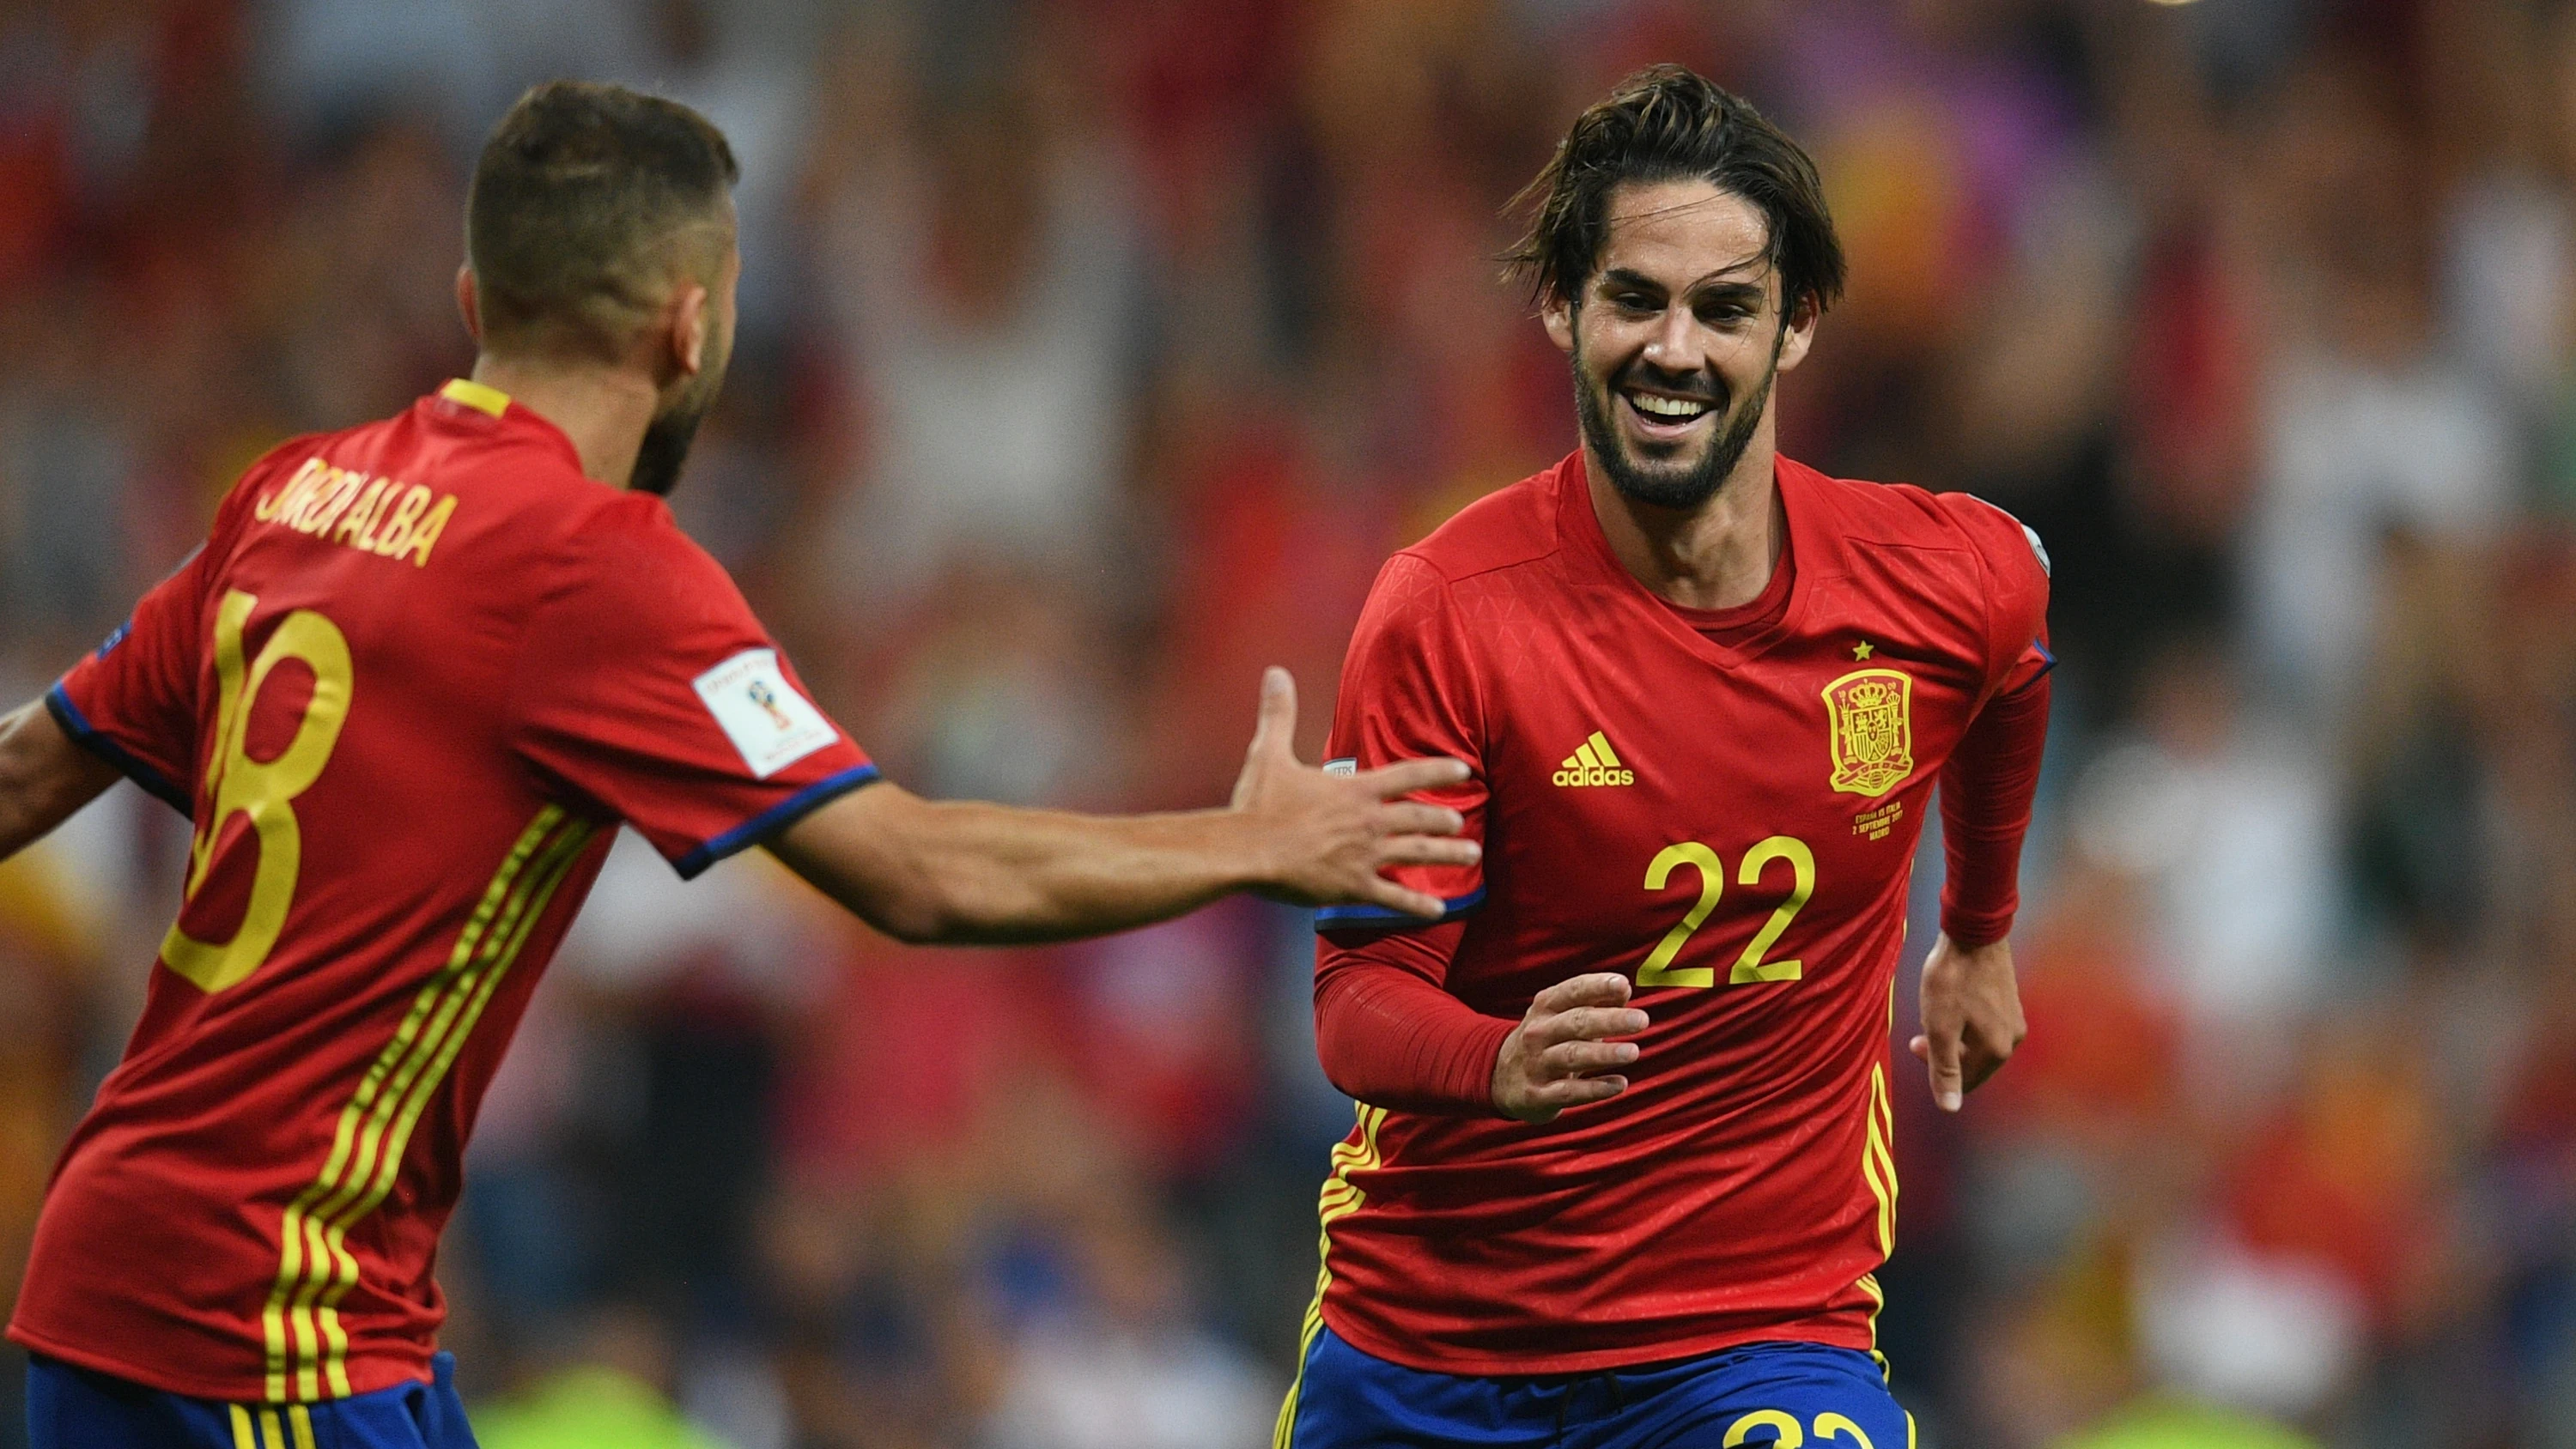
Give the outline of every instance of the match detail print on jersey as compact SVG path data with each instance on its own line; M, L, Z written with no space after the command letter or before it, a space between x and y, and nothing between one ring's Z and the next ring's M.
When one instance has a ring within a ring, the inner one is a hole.
M754 774L762 779L835 742L839 733L786 679L775 650L755 649L738 654L693 681L697 693Z

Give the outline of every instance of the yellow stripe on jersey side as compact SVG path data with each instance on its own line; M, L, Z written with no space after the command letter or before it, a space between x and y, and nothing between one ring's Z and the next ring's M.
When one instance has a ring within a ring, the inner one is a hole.
M418 1118L555 892L596 828L549 805L523 830L462 931L447 964L424 985L395 1034L365 1073L339 1118L332 1146L319 1175L288 1207L282 1226L279 1273L262 1316L269 1400L311 1400L351 1394L346 1371L347 1339L337 1319L336 1305L358 1278L358 1265L343 1243L348 1227L380 1204L389 1191Z
M1360 1141L1336 1144L1331 1153L1332 1173L1320 1193L1319 1216L1322 1230L1319 1243L1319 1270L1314 1297L1302 1323L1298 1354L1298 1369L1277 1421L1273 1449L1293 1449L1294 1427L1306 1362L1323 1327L1322 1304L1331 1279L1329 1260L1331 1224L1357 1211L1366 1201L1366 1192L1349 1180L1353 1173L1374 1170L1384 1164L1377 1136L1387 1116L1387 1110L1360 1104L1356 1108Z
M476 409L496 418L504 415L511 401L507 394L482 383L460 378L451 380L442 387L439 394L442 398Z
M1893 1132L1892 1103L1883 1064L1872 1064L1862 1159L1862 1174L1878 1206L1876 1230L1882 1261L1893 1254L1895 1217L1899 1188L1891 1147ZM1872 1301L1869 1322L1871 1344L1870 1355L1878 1364L1884 1378L1890 1370L1886 1358L1877 1348L1877 1323L1884 1306L1884 1295L1873 1273L1863 1275L1856 1284Z

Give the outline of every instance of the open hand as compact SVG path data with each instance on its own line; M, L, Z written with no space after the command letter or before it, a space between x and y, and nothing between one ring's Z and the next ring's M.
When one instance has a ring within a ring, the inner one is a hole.
M1287 670L1273 666L1264 673L1257 729L1232 797L1232 807L1258 826L1256 889L1274 898L1305 905L1363 902L1433 919L1446 911L1441 899L1397 884L1380 874L1389 865L1474 865L1482 854L1477 842L1453 838L1464 824L1459 811L1401 799L1407 794L1460 783L1471 773L1466 763L1452 758L1409 760L1351 776L1334 776L1297 760L1293 746L1297 712L1295 685Z
M1945 933L1937 939L1922 969L1920 1007L1923 1032L1910 1040L1909 1049L1927 1064L1934 1101L1945 1112L1959 1112L1966 1092L1977 1088L2003 1065L2027 1034L2008 940L1972 947L1956 946Z
M1606 1100L1624 1091L1629 1081L1616 1070L1638 1060L1638 1046L1606 1039L1644 1031L1650 1022L1645 1011L1626 1007L1633 987L1628 977L1611 972L1576 976L1545 989L1535 997L1519 1027L1506 1037L1498 1054L1493 1081L1494 1103L1504 1114L1535 1125L1551 1121L1565 1108Z

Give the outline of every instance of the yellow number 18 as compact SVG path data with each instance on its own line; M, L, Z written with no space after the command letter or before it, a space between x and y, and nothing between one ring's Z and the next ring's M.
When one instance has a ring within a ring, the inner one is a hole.
M350 650L340 629L320 613L299 609L286 616L245 672L243 633L257 600L248 593L228 590L218 607L214 632L219 694L215 737L208 758L206 787L214 803L193 844L186 896L193 902L209 874L224 827L235 813L246 817L258 859L242 921L228 942L199 942L174 922L161 949L163 964L209 993L224 990L255 972L275 947L293 900L300 872L301 832L292 802L316 781L329 761L352 700L354 673ZM288 658L303 662L314 676L312 695L290 743L274 759L260 762L248 753L248 726L255 702L273 670Z

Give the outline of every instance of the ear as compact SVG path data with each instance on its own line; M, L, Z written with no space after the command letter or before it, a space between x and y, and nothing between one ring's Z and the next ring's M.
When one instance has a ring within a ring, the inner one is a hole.
M1810 350L1821 311L1812 293L1802 295L1784 323L1778 352L1777 369L1783 372L1793 370Z
M479 314L479 301L475 277L469 265L460 265L455 282L455 295L464 326L470 338L479 348L483 340L483 332Z
M1563 351L1571 355L1575 346L1573 304L1567 299L1552 293L1541 308L1540 319L1549 339Z
M692 281L680 288L673 298L670 339L672 349L671 360L681 374L694 377L703 370L712 319L709 290L704 284Z

